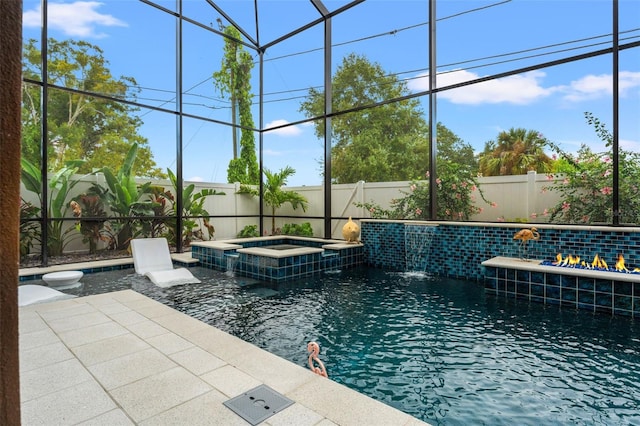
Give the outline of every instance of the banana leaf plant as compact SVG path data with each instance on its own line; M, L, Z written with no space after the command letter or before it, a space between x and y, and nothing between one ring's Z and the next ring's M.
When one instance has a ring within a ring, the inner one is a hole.
M47 253L51 256L60 256L68 244L76 235L74 227L66 227L64 219L69 211L70 205L68 198L72 190L82 179L72 179L85 160L72 160L66 162L62 168L55 172L48 182L48 193L47 208L49 220L47 224ZM43 183L40 169L23 157L21 163L21 179L26 189L36 194L42 206L43 204L42 193Z
M188 247L192 241L197 239L201 240L213 238L215 231L214 226L210 223L209 212L204 208L204 204L206 197L216 195L227 195L223 192L208 188L204 188L197 192L195 190L195 184L190 184L182 189L182 215L183 217L181 233L183 246ZM177 241L175 233L177 228L175 219L171 219L171 226L168 227L168 241L174 243ZM174 193L177 193L178 187L177 176L168 168L167 173L172 184ZM171 205L171 216L177 218L177 204L173 196L167 197Z
M104 175L108 191L100 191L96 188L91 189L97 193L102 193L102 198L113 214L122 220L114 220L111 226L116 239L115 248L119 250L127 250L131 239L137 236L142 230L140 223L134 223L130 218L152 215L154 205L149 196L151 192L151 182L138 184L133 173L133 168L137 153L138 145L134 143L129 150L120 169L115 173L108 167L104 167L100 170Z

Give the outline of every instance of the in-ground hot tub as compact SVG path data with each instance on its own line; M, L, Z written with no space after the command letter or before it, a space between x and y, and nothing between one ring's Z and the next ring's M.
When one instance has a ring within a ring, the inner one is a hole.
M329 240L313 238L286 236L271 236L254 238L199 242L192 243L192 257L198 259L201 265L217 270L231 272L238 275L269 282L279 282L296 279L328 271L351 267L361 264L363 260L363 246L359 243L347 243L341 240Z

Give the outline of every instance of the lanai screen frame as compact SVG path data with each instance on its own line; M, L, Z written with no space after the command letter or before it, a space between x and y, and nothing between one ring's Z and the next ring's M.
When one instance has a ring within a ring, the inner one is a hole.
M611 47L487 76L478 79L444 87L436 87L437 52L436 41L437 36L436 17L437 0L429 0L429 37L425 42L429 47L429 89L377 103L339 111L332 111L332 19L360 5L364 0L353 1L333 11L328 10L321 0L309 0L318 13L317 19L277 39L261 45L258 38L252 39L249 31L237 25L237 29L248 39L239 41L244 45L256 51L259 59L259 124L257 129L249 129L258 133L258 158L261 176L264 169L264 148L263 143L265 130L264 115L264 53L270 48L319 24L324 25L324 76L325 114L289 123L285 127L321 120L325 127L323 144L324 148L324 216L311 218L324 220L324 238L331 238L331 220L346 218L332 217L331 175L332 119L342 115L409 99L428 97L428 115L430 149L429 168L435 171L437 160L435 125L437 121L436 107L438 94L471 85L598 56L611 54L613 81L612 108L613 116L612 128L613 142L613 222L609 225L620 226L619 173L619 163L617 155L619 148L619 51L640 47L640 42L633 42L620 45L618 24L619 12L618 0L611 0L612 16L611 28L613 43ZM178 179L176 227L182 230L183 146L183 119L189 117L229 126L226 122L196 116L183 111L182 86L182 51L183 41L182 26L185 21L222 36L222 32L182 15L182 0L176 0L176 10L171 10L149 0L141 0L145 5L176 17L176 110L164 110L146 104L117 99L118 102L128 103L136 107L161 110L176 115L176 174ZM42 87L42 117L46 117L48 88L53 87L48 81L47 64L47 42L42 44L42 81L24 79L25 83ZM42 120L41 139L42 152L41 171L43 176L47 175L48 168L47 159L48 139L47 120ZM42 191L44 201L39 219L43 242L48 238L46 223L53 218L48 217L46 204L48 189L44 179ZM437 220L436 173L430 173L430 204L429 209L432 220ZM41 42L48 40L47 7L50 0L41 0L42 10ZM64 87L54 87L60 90L84 94L99 98L117 100L107 96ZM213 0L203 0L233 24L233 19ZM256 26L260 25L260 0L253 0ZM259 205L258 218L262 235L265 215L261 198ZM46 244L42 244L42 262L46 266L48 257ZM183 252L182 241L178 237L176 251ZM278 129L272 126L269 130Z

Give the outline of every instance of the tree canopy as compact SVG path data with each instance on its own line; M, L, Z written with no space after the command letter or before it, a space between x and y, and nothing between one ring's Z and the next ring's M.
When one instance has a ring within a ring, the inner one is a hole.
M488 141L479 159L479 171L485 176L514 175L525 174L529 171L544 173L551 172L553 165L553 160L543 152L547 142L541 133L535 130L528 130L521 128L511 128L510 130L500 132L495 141Z
M86 173L105 166L116 169L122 163L132 145L136 143L139 147L135 175L146 177L164 177L162 170L156 166L147 140L137 132L143 121L134 115L136 108L124 103L90 96L86 94L49 87L47 95L48 159L49 170L57 170L70 160L81 159L85 160L78 173ZM49 85L106 95L119 99L134 100L137 93L135 80L130 77L113 77L102 51L99 47L83 41L49 39L47 71ZM22 126L23 131L22 156L35 164L40 164L41 129L41 87L23 82ZM35 40L31 39L24 46L23 74L25 79L41 80L41 52Z
M386 104L382 102L410 94L406 83L385 72L379 64L371 62L363 56L351 54L344 58L334 75L332 83L333 113L358 107L383 103L375 107L335 116L332 120L332 183L352 183L362 180L372 182L423 179L429 165L428 125L418 100L411 99ZM467 164L470 169L475 167L473 149L444 126L437 124L439 159L450 160L460 164ZM309 118L320 116L324 113L324 92L311 87L306 99L301 103L300 110ZM316 122L315 133L320 138L324 138L324 128L321 122Z

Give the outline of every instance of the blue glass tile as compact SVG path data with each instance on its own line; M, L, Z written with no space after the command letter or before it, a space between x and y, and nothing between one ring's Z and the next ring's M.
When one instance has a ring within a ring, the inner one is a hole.
M531 295L533 296L537 296L544 297L544 285L540 284L534 284L532 283L530 289L531 287Z
M595 311L596 307L594 304L583 303L579 303L578 302L577 307L582 310Z
M612 307L613 303L613 295L610 293L602 293L596 292L595 303L598 306L603 306Z
M596 291L601 292L612 293L613 291L613 285L611 280L606 280L596 279L595 283L595 287Z
M546 297L552 299L560 299L560 287L547 285L545 288L546 293Z
M562 281L561 276L557 274L547 273L546 276L546 281L547 285L560 286Z
M632 291L633 287L632 283L628 282L619 281L615 281L614 284L614 290L615 294L620 295L632 295Z
M605 313L609 314L613 311L611 306L604 306L596 305L595 308L596 312Z
M517 280L523 282L530 282L530 272L528 271L517 270Z
M595 287L593 278L583 277L578 277L578 288L584 290L588 290L593 291Z
M633 306L632 301L632 297L630 296L625 296L615 295L614 298L614 309L621 310L632 311Z
M572 276L561 275L561 285L563 288L572 289L576 289L577 287L577 278Z
M620 309L614 308L614 313L615 315L628 316L633 316L633 311Z
M529 284L527 281L526 283L522 282L517 282L516 288L516 292L520 295L530 295L530 289Z
M545 300L545 303L551 305L560 305L561 301L558 299L552 298L548 298L548 296Z
M576 301L576 291L571 289L563 288L562 287L561 295L561 299L564 301Z
M485 289L497 290L498 286L498 282L497 278L493 277L489 277L491 278L486 278L484 283L485 285Z
M595 299L595 295L593 291L585 290L579 290L578 293L578 303L593 305Z
M531 272L531 282L533 283L544 284L545 274L541 272Z

